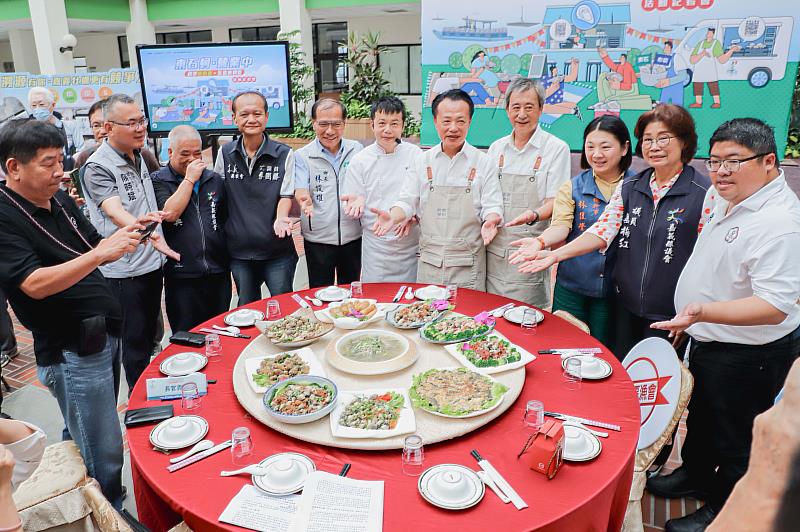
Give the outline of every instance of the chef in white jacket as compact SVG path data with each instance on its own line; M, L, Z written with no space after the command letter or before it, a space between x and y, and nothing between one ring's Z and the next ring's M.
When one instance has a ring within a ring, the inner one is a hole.
M417 272L417 283L454 284L463 287L483 291L486 286L486 247L497 234L503 219L503 207L502 194L495 167L487 155L465 141L475 107L469 95L457 88L440 94L433 100L431 107L435 126L442 143L416 157L410 166L400 197L388 211L369 206L377 218L372 230L380 237L416 215L420 221L420 255Z
M419 238L419 226L414 218L383 236L376 236L371 230L377 218L375 213L363 207L372 207L382 210L389 210L398 199L410 164L422 151L418 146L401 141L405 117L405 106L399 98L392 96L385 96L374 102L371 108L371 123L376 141L353 157L347 171L342 199L345 203L346 213L351 217L360 218L363 229L362 250L362 270L361 281L366 282L416 282Z

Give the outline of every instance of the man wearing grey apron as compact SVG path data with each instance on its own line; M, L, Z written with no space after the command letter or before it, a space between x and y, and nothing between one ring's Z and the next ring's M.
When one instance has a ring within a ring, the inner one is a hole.
M474 109L471 98L463 91L455 89L438 95L432 103L433 120L442 143L416 157L410 168L398 201L387 212L371 206L369 210L378 216L372 230L380 237L397 225L416 215L420 218L420 256L418 264L417 281L421 283L450 284L483 291L486 286L486 247L495 237L502 222L502 195L494 166L487 156L465 141Z
M496 167L495 171L501 185L505 220L510 220L499 229L497 237L487 247L487 291L543 308L550 307L550 277L548 269L533 275L522 273L508 263L508 257L514 250L511 243L522 238L539 236L549 224L555 196L559 188L570 177L570 151L566 143L537 126L544 102L544 88L538 80L522 78L510 83L506 93L506 110L513 129L512 133L495 141L488 150L488 156Z

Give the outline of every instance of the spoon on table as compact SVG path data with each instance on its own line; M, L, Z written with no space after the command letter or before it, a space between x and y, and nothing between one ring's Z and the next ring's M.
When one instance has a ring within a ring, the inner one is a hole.
M413 292L413 288L412 287L408 287L408 289L404 297L406 298L404 299L410 300L414 298Z
M235 326L228 326L224 327L216 325L212 325L212 328L217 330L224 331L228 332L232 334L240 334L241 332L240 328L239 328Z
M584 429L598 437L604 438L608 438L609 434L607 432L597 431L581 423L573 421L567 421L562 423L565 425L570 425L575 427Z
M214 442L210 440L206 439L202 440L193 446L190 450L183 454L179 456L170 459L170 463L176 463L181 461L197 453L210 449L214 446Z
M237 470L231 471L221 471L219 476L232 476L240 474L249 474L258 476L262 476L267 475L268 469L264 467L257 465L249 465L245 467Z
M322 306L322 301L316 298L314 298L310 297L306 294L305 299L312 303L315 306Z

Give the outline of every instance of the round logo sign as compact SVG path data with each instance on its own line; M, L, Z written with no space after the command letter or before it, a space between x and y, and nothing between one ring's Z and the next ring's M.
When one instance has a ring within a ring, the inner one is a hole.
M681 385L681 364L674 349L669 342L661 338L648 338L636 344L625 358L623 364L633 382L640 403L641 425L637 449L644 449L656 441L668 426L677 408Z
M72 88L67 88L62 91L62 95L63 99L66 103L74 103L77 101L78 95L76 90Z
M89 87L83 87L80 92L81 99L85 102L93 102L95 99L95 92L93 88Z
M98 90L98 98L103 99L107 98L113 94L113 90L110 88L106 86L101 86Z

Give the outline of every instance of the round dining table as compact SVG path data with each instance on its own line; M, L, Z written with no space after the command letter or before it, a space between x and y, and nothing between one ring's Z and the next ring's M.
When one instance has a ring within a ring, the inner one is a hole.
M500 317L495 329L530 352L561 348L601 348L597 355L611 364L614 373L604 380L584 380L578 390L565 386L560 355L541 354L525 367L525 384L519 397L502 415L480 428L456 438L425 446L424 468L440 464L460 464L478 471L478 465L469 452L475 449L490 462L527 503L528 507L519 511L511 504L505 504L489 489L480 503L466 510L454 511L431 506L418 492L418 478L403 473L400 450L365 451L339 448L303 442L271 429L249 415L239 402L233 390L232 373L238 356L251 340L222 336L223 353L219 361L212 361L202 370L211 381L199 412L209 423L207 438L219 443L229 439L234 428L248 426L254 446L253 464L277 452L299 452L311 458L319 470L337 474L345 463L352 464L348 478L384 481L383 531L419 531L448 529L463 531L505 530L620 531L631 485L640 421L640 408L633 384L623 367L605 346L568 322L546 312L545 318L531 334ZM220 513L249 480L248 476L220 477L220 471L234 469L230 452L224 450L172 473L167 470L170 457L154 449L148 438L153 424L127 428L135 496L139 519L153 531L164 531L183 520L192 530L244 530L219 521ZM598 457L588 462L564 462L553 479L531 469L525 455L517 458L532 431L522 423L527 400L542 400L546 410L619 425L620 431L608 430L609 436L601 439L602 451ZM153 360L131 393L128 409L164 405L161 400L146 400L146 379L162 377L158 365L167 357L183 351L204 351L172 344ZM455 311L472 316L513 301L503 297L462 288L458 290ZM364 297L390 303L400 284L363 284ZM287 294L276 297L284 316L298 309L300 305ZM264 300L244 306L266 312ZM222 314L201 326L223 325ZM254 337L259 333L255 327L241 329ZM176 416L181 413L180 401L173 401ZM312 296L313 289L296 293Z

